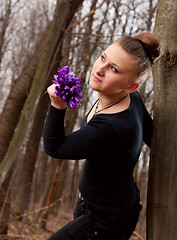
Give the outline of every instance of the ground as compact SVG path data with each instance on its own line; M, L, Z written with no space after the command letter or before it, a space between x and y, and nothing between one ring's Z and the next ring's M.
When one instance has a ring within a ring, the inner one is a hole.
M58 217L57 218L49 217L47 224L46 230L42 229L40 229L39 224L32 224L31 221L27 223L22 222L18 221L12 221L10 224L8 234L7 236L0 236L0 240L45 240L49 238L50 236L67 223L72 220L72 212L67 213L64 211L60 211L60 213ZM138 236L136 232L134 233L130 240L142 240L144 239L139 236Z
M26 223L19 221L11 221L10 225L9 226L8 235L6 236L0 236L0 240L41 240L45 240L49 238L49 236L50 236L67 223L72 220L72 212L67 213L61 211L61 212L57 218L51 218L49 217L46 228L46 230L40 228L39 224L33 224L32 221Z

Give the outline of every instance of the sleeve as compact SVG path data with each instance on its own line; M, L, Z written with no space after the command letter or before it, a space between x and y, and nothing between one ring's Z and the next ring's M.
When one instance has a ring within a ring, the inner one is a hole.
M144 104L143 105L143 140L150 149L151 147L152 134L153 126L153 121Z
M99 148L103 148L106 144L104 140L106 137L107 141L111 136L110 125L106 121L102 119L96 118L90 121L87 125L76 131L66 136L65 137L64 120L66 110L60 110L55 108L51 106L44 126L43 139L45 152L50 156L55 158L70 159L76 160L83 159L87 159L91 158L94 152L94 156L96 156Z

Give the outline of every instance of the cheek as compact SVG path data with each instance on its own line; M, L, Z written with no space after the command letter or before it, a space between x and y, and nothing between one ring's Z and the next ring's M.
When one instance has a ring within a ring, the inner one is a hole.
M97 69L98 67L99 69L100 63L100 59L98 58L95 62L93 66L92 71L93 73L93 70Z
M107 87L114 92L118 92L121 91L126 88L126 83L124 78L120 78L119 76L119 78L115 77L108 76L109 81L107 83Z

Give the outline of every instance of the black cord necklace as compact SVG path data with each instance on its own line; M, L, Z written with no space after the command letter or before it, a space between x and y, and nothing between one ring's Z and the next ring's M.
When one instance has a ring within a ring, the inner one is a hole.
M100 99L97 100L98 102L96 106L95 112L93 116L94 116L101 111L111 107L124 100L128 95L128 94L116 102L110 105L108 105L108 106L97 111L100 100Z

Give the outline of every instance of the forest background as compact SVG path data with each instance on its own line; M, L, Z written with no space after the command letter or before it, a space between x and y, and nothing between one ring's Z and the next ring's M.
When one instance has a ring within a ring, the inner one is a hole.
M94 61L109 44L123 35L136 35L143 31L153 31L158 1L154 0L109 0L82 0L68 1L60 0L56 1L52 0L32 0L28 1L22 0L0 0L0 96L0 176L1 187L0 196L0 239L44 239L48 237L66 223L72 219L72 213L78 195L77 184L84 160L79 161L56 159L49 157L44 153L42 137L43 127L49 105L49 98L45 92L58 68L68 65L72 71L82 78L82 87L83 97L79 109L75 111L68 109L65 123L67 134L78 129L83 117L97 98L96 94L88 88L89 75ZM149 149L143 144L140 157L134 172L135 179L141 192L141 199L143 207L137 228L130 240L146 239L146 201L149 164ZM139 90L143 100L149 111L153 116L153 98L154 94L152 73Z

